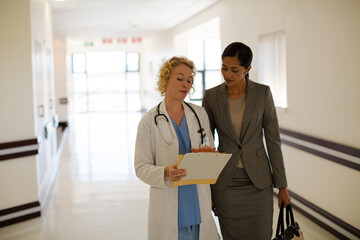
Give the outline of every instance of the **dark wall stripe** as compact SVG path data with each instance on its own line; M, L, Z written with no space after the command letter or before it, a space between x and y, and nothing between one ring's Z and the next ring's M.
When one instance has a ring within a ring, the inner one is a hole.
M17 141L12 142L2 143L0 145L0 150L15 148L20 147L28 146L32 145L36 145L38 144L38 140L36 139L31 139L27 140ZM34 155L38 154L38 150L33 150L21 152L21 150L19 150L19 152L12 153L10 154L0 155L0 161L1 161L18 158L28 156Z
M356 170L360 171L360 164L355 163L338 157L331 155L325 153L320 151L297 144L290 141L281 139L281 142L285 144L304 151L321 157L335 162L340 164L351 168Z
M280 133L286 135L299 139L316 144L325 147L350 155L360 158L360 149L355 148L336 143L317 138L309 136L303 134L280 128Z
M306 206L324 217L325 218L349 232L355 236L360 238L360 230L347 223L326 211L320 208L314 204L305 199L293 192L289 190L288 191L290 195L290 196ZM325 229L332 233L338 232L335 230L328 226L324 223L312 216L308 213L307 213L303 215L305 215L311 219L311 220L315 220L316 223L321 222L322 225L326 225L327 227L333 229L330 231L327 229ZM299 212L304 213L305 211L300 208L301 207L296 206L296 208ZM342 239L348 239L348 238L344 236L342 236L346 238L339 238ZM337 233L341 235L343 234L339 233Z
M1 210L0 211L0 216L2 216L17 212L40 206L40 205L39 201L35 201L37 202L33 202L21 205L14 207L9 208Z
M17 158L28 156L34 155L38 154L38 150L31 150L33 151L29 151L16 153L11 154L3 155L0 156L0 161L1 161Z
M339 232L326 224L320 220L312 216L312 215L305 211L300 208L301 207L296 206L296 204L292 204L293 208L312 221L330 233L335 236L339 239L346 240L352 240L350 239ZM300 227L301 229L301 226Z
M39 211L40 212L36 212L22 216L7 220L0 222L0 228L3 227L13 224L21 222L27 220L32 219L38 217L42 216L41 215L41 212Z
M37 139L28 139L30 140L14 141L15 142L0 143L0 150L11 148L20 147L25 146L38 144L38 143Z

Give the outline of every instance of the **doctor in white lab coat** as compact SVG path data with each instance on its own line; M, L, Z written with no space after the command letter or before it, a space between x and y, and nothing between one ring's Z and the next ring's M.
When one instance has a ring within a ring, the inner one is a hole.
M148 240L170 240L181 239L178 226L178 187L172 187L173 181L177 181L186 176L186 171L176 168L179 152L179 141L173 125L175 121L179 127L186 118L191 144L191 148L199 148L201 144L201 139L198 122L194 113L183 101L192 86L195 70L193 62L183 57L173 57L163 64L161 69L158 83L158 87L162 95L165 95L165 99L157 106L144 115L139 124L138 128L135 151L135 167L136 175L144 182L150 185L150 194L148 218ZM191 239L209 240L216 239L220 239L216 227L214 219L211 213L211 206L212 204L210 186L201 184L203 185L196 185L200 210L201 219L198 236ZM213 138L210 128L208 117L204 108L193 104L190 104L193 109L196 113L200 121L206 135L206 140L212 148L213 146Z

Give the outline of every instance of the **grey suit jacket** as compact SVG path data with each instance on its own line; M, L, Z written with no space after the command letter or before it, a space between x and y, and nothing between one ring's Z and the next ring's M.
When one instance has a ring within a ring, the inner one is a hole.
M262 189L273 185L278 188L283 187L287 187L287 183L281 147L278 122L277 118L276 111L270 89L268 86L256 83L247 79L247 87L246 104L240 138L238 137L232 124L230 116L226 85L224 83L206 91L203 100L203 106L207 112L209 117L212 133L216 128L219 138L219 144L218 149L220 152L233 153L232 157L224 168L215 184L211 186L213 190L224 190L229 184L235 172L239 157L241 157L244 167L248 175L252 182L257 188ZM266 151L263 140L263 133L264 131L266 142Z

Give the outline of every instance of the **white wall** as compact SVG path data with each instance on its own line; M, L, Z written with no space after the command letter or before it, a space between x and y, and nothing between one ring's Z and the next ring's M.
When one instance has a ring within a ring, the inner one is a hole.
M167 59L171 58L174 54L174 44L173 37L170 33L166 32L160 32L152 35L144 39L143 57L142 64L141 72L142 86L143 89L142 94L142 101L144 104L143 108L149 109L156 105L160 102L162 98L159 91L157 89L156 83L158 79L158 72L161 66Z
M249 44L254 51L255 60L252 71L250 76L256 80L257 74L257 39L259 35L285 29L287 40L288 107L285 112L278 112L280 127L326 140L357 148L360 148L360 96L357 92L360 88L359 74L360 52L360 2L351 0L343 1L336 0L328 1L323 0L311 1L280 1L239 1L236 6L238 13L236 20L238 24L237 39ZM343 166L287 146L283 146L289 185L290 189L306 199L356 227L360 228L360 216L355 214L351 207L360 201L359 172Z
M286 114L279 114L282 127L299 131L299 132L354 147L360 147L360 134L352 134L355 132L360 133L360 127L358 123L360 119L360 107L359 109L360 95L356 93L360 88L360 82L356 79L360 72L359 66L360 60L360 18L359 14L360 4L358 0L345 0L287 1L283 0L263 1L236 1L236 8L238 13L236 19L236 38L230 41L243 41L253 48L255 58L251 75L256 81L257 73L257 39L259 35L285 29L287 40L288 94L288 108Z
M21 205L31 203L38 201L37 174L36 160L34 156L30 156L28 157L24 157L3 161L0 162L0 209L1 210Z
M51 9L46 0L31 0L31 34L32 38L31 42L33 46L32 51L32 58L34 93L34 101L38 106L38 94L42 95L44 107L44 123L49 122L55 113L55 107L50 105L55 105L54 86L53 59L53 45L52 22L52 16ZM35 45L35 41L41 42L42 50L42 57L43 59L41 72L37 75L35 67L36 58ZM42 81L39 81L38 76L42 76ZM35 105L35 112L37 113L38 109ZM35 128L39 127L35 124ZM37 133L40 131L37 128Z
M36 138L34 127L33 96L32 67L31 51L32 53L30 21L30 1L26 0L18 1L0 1L0 46L1 50L0 59L0 107L1 111L0 120L0 143L25 140ZM0 209L5 209L11 207L33 202L38 200L36 168L36 156L28 156L4 161L0 161Z
M34 93L35 133L39 141L39 153L37 156L37 169L38 191L39 200L44 207L45 201L58 166L57 151L57 132L54 123L54 117L56 113L55 84L54 73L54 54L53 41L52 18L52 10L47 0L30 0L31 4L31 17L32 69L33 89ZM39 106L44 105L44 117L39 117ZM48 133L45 137L45 126L47 126ZM40 44L37 49L36 42Z
M146 39L149 43L156 42L156 47L146 49L146 65L159 59L158 53L165 53L164 58L174 53L173 44L175 36L216 17L220 17L220 35L223 50L232 41L242 41L251 47L254 53L254 58L250 78L257 82L257 48L259 35L284 30L287 38L287 51L288 109L284 112L278 112L280 127L326 140L353 147L360 148L360 96L358 92L360 88L359 73L360 67L360 2L356 0L271 0L244 0L240 1L230 0L224 0L185 22L168 31ZM360 175L358 171L296 149L287 146L283 146L289 189L306 199L355 227L360 229L360 215L353 210L360 200ZM149 74L145 81L153 82Z
M56 35L58 36L54 36L54 69L55 87L55 91L56 113L57 113L59 122L68 122L68 104L60 104L60 98L69 98L67 73L66 64L66 40L64 36Z
M185 35L186 31L192 30L198 26L206 23L216 18L220 18L220 33L222 44L224 47L223 40L230 38L234 38L235 33L225 26L232 25L235 11L232 6L235 1L233 0L227 1L222 1L212 6L205 11L177 26L167 31L160 32L144 38L144 55L145 67L143 75L143 80L147 90L145 95L146 99L146 108L148 109L158 103L161 99L159 92L156 89L156 83L158 79L157 75L160 67L164 61L175 55L184 55L184 45L181 46L179 51L179 40L175 40L175 37Z
M1 110L0 121L0 143L34 138L34 123L32 81L31 56L31 41L29 1L24 0L20 1L4 0L0 2L0 47L1 51L0 58L0 106Z
M56 133L51 124L52 118L55 113L54 101L54 84L52 58L52 22L51 10L46 0L2 0L0 4L0 45L1 49L0 62L0 105L1 109L0 126L0 143L33 139L39 139L39 155L11 159L0 162L0 205L0 209L3 209L42 200L38 197L44 193L49 185L48 177L51 169L54 164L53 160L56 153ZM44 104L44 117L38 118L38 104ZM47 140L43 134L44 128L46 123L50 123ZM41 52L35 51L35 40L41 47ZM41 63L41 69L35 68L37 63Z

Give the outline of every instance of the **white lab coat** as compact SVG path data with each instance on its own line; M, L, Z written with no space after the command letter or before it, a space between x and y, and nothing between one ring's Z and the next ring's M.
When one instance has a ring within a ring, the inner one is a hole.
M168 124L164 117L157 117L158 128L155 123L154 118L157 113L157 105L144 115L139 124L138 128L135 151L135 167L136 175L144 182L150 185L150 193L148 219L148 240L174 240L178 239L178 187L172 187L172 182L168 179L164 180L164 168L169 165L177 163L179 150L177 137L169 116L166 109L164 100L160 106L160 113L166 115L170 122ZM207 240L220 239L216 227L214 219L211 213L211 196L210 185L197 185L201 215L200 234L200 240ZM183 103L184 111L189 131L192 148L199 148L201 143L200 135L197 131L199 130L199 125L194 114L188 106ZM205 109L199 106L190 103L193 108L196 112L199 118L209 143L213 148L213 137L210 129L209 122ZM165 140L169 142L173 139L176 140L171 144L166 146ZM164 141L158 129L163 133ZM172 131L174 138L172 136L170 130Z

